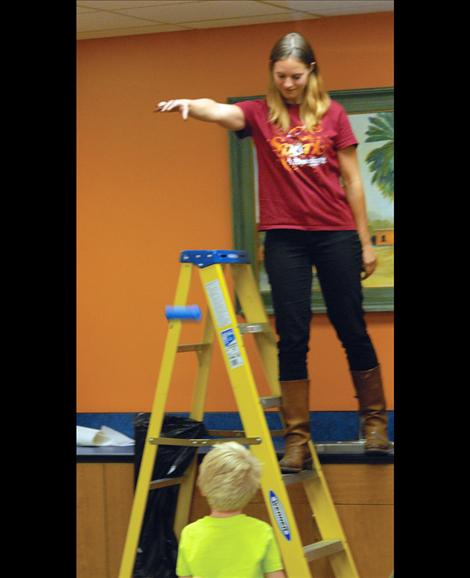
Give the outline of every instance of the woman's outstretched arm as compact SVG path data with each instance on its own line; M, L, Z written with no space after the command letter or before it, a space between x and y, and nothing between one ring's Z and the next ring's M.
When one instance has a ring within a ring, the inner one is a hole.
M237 105L219 103L213 100L205 98L199 99L177 99L159 102L154 110L156 112L181 112L183 119L185 120L190 117L203 121L216 123L225 128L236 131L245 128L245 119L243 111Z

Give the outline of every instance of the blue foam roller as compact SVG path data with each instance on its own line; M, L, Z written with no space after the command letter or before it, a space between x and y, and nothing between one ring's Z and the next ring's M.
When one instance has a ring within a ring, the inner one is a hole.
M200 320L202 315L200 307L196 305L189 305L187 306L166 306L165 311L166 319L171 320L175 319L178 320Z

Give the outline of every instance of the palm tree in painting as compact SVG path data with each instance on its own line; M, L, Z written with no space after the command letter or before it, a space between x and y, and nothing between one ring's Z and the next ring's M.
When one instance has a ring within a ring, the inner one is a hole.
M369 118L369 125L366 132L367 137L365 142L381 142L385 141L385 144L378 148L372 150L365 159L372 174L372 183L376 184L385 198L394 199L394 119L393 112L380 112Z

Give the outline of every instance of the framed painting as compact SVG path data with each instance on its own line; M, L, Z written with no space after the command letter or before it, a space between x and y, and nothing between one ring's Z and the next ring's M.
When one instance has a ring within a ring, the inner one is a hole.
M363 307L365 311L393 311L394 306L394 88L368 88L356 90L329 91L331 98L342 104L347 112L354 132L359 142L358 155L366 198L369 230L379 264L374 274L362 282L364 298ZM273 312L270 288L263 260L264 232L258 231L257 163L252 138L239 139L230 131L229 136L232 196L233 240L235 249L248 251L255 274L258 280L261 294L268 313ZM312 290L312 307L315 312L326 312L319 284L314 271ZM264 96L230 97L228 103L264 98Z

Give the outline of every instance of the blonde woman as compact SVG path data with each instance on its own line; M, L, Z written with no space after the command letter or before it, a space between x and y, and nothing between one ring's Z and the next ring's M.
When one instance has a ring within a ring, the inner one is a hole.
M286 437L286 451L280 463L284 472L297 472L309 465L310 459L307 443L310 437L309 418L309 383L307 361L311 316L312 266L316 268L328 314L345 351L357 397L366 453L384 453L390 449L387 432L387 418L380 366L363 317L361 281L373 273L378 263L368 232L365 198L356 153L357 143L344 108L328 96L324 89L317 60L309 43L296 32L283 36L272 48L269 63L269 85L266 99L239 102L232 105L219 103L209 99L180 99L160 102L155 110L163 112L180 111L185 120L189 117L218 124L237 133L240 138L251 136L256 147L259 179L260 230L265 231L265 265L271 287L278 336L279 372Z
M198 486L210 505L211 514L188 525L183 529L180 539L176 572L179 577L192 578L199 576L203 578L285 578L279 550L271 526L265 522L243 514L243 510L260 486L261 465L248 449L236 442L226 442L214 446L201 463L198 479Z

